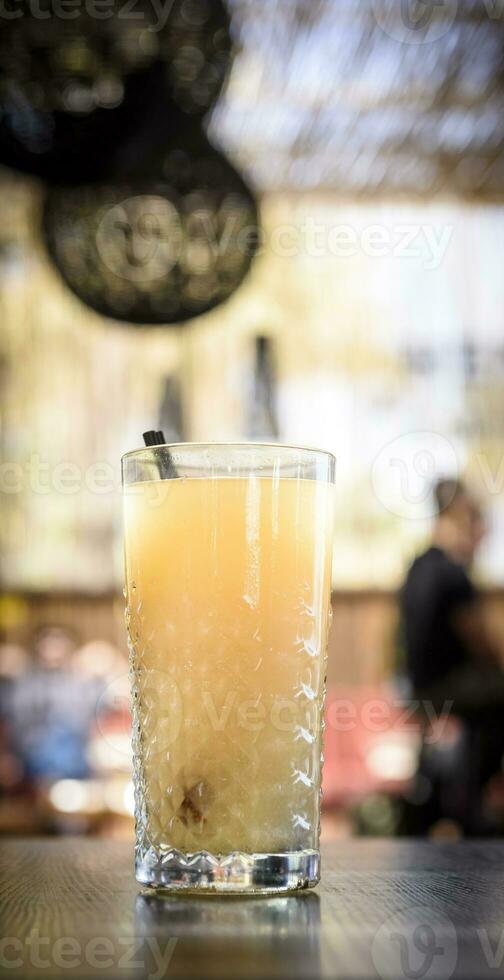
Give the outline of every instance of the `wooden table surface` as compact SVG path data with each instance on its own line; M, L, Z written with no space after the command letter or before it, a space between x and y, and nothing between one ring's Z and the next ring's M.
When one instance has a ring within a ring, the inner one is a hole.
M318 889L290 896L262 898L178 897L161 898L141 892L132 872L132 845L101 840L67 839L4 841L0 846L0 974L10 977L45 977L178 978L247 980L251 978L368 978L430 980L499 978L504 976L504 843L484 842L443 843L357 839L331 845L323 850L323 879Z

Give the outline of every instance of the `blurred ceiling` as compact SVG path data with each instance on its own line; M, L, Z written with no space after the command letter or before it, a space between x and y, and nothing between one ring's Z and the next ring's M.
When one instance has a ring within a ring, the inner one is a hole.
M493 200L502 198L504 190L504 159L503 94L504 8L502 0L230 0L238 52L227 90L214 113L211 130L262 190L327 188L345 195L404 192L427 196L440 191Z

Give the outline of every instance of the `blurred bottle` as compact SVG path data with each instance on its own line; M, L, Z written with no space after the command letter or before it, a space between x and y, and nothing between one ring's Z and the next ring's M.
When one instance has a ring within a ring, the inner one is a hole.
M278 440L279 434L276 400L276 371L273 344L272 338L258 335L255 339L254 354L254 365L248 413L247 437L254 440L273 441Z

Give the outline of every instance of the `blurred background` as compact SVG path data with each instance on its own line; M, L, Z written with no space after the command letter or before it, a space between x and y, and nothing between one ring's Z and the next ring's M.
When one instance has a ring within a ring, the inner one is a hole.
M500 2L473 0L195 0L137 4L134 17L112 0L105 18L103 5L10 0L0 15L0 439L1 443L0 608L0 832L132 835L127 648L123 616L120 455L140 445L143 430L163 429L168 441L252 440L312 445L333 451L338 459L333 611L329 656L323 836L404 833L404 809L426 804L433 782L418 767L425 735L413 722L399 621L398 591L413 557L427 542L433 525L432 483L441 476L467 479L486 512L486 531L472 574L480 586L486 630L504 653L504 275L503 11ZM435 764L441 783L457 752L460 723L444 719ZM425 832L448 837L462 833L459 820L440 807L424 825ZM504 809L504 793L498 773L486 793L497 820Z

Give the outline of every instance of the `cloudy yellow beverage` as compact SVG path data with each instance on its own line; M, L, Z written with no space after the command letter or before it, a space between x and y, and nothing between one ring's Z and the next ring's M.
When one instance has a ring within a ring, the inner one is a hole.
M138 843L141 861L165 855L165 863L204 851L218 864L228 855L281 854L318 849L322 717L330 595L333 486L328 482L284 478L222 477L215 479L201 477L139 482L125 496L125 526L128 627L133 681Z

